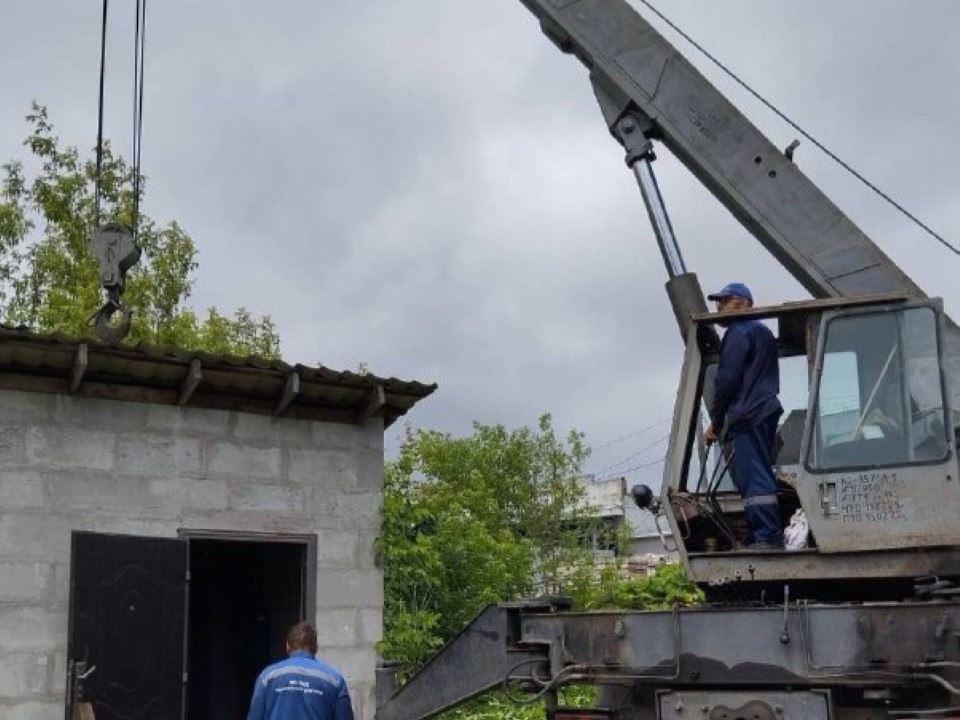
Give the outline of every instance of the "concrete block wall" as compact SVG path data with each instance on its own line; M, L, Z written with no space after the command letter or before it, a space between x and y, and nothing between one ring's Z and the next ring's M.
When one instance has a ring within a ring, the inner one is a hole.
M373 539L378 531L383 474L383 426L378 419L359 426L271 418L251 414L0 390L0 716L8 720L37 720L64 716L71 532L77 530L176 538L180 529L308 534L317 535L317 624L323 631L319 656L341 670L348 679L358 719L372 720L374 712L375 643L381 638L382 574L374 564Z

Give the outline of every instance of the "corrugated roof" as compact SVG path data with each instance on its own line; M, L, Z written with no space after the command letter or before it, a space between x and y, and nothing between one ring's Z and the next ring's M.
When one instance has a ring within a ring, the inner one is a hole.
M301 365L159 347L111 345L59 335L39 335L26 329L0 326L0 387L122 400L214 408L295 418L358 424L373 416L383 416L386 427L435 390L437 385Z

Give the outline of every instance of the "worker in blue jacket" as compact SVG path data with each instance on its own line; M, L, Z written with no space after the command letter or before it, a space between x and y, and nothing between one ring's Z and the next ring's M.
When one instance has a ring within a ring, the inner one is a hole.
M248 714L246 720L353 720L354 716L347 685L341 674L333 668L315 658L318 648L316 631L309 623L299 622L290 629L286 638L286 649L289 657L264 669L257 678Z
M723 323L727 328L721 343L718 369L715 378L711 416L713 423L706 430L704 438L708 444L722 439L732 447L731 468L734 481L743 498L745 515L750 531L749 545L756 550L782 549L782 524L778 505L776 481L772 467L772 450L780 416L783 410L778 398L779 388L779 372L776 342L771 330L757 319L731 319ZM724 313L753 307L752 292L743 283L731 283L718 292L708 295L708 299L717 303L717 311Z

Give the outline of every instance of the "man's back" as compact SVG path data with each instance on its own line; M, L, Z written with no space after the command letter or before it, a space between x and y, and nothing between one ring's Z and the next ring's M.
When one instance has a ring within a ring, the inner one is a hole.
M286 659L269 666L263 670L257 679L247 720L353 720L353 713L349 694L345 680L335 669L316 659L307 650L297 650Z

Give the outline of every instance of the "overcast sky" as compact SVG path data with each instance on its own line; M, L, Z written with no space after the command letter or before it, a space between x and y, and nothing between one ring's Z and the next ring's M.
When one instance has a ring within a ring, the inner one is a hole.
M583 66L555 49L519 0L164 0L149 3L142 162L148 181L144 211L159 223L177 220L193 238L201 254L192 306L229 312L241 306L275 319L285 360L354 371L362 363L377 374L440 384L439 390L406 417L411 425L465 434L474 420L517 428L550 411L559 430L581 429L596 449L587 471L658 483L683 348L663 288L666 274L632 174L601 119ZM955 244L960 242L958 139L960 128L960 3L951 0L656 0L655 5L788 115ZM97 0L5 0L0 32L0 159L24 158L25 116L32 98L45 103L63 141L89 149L95 144L101 3ZM804 298L806 294L689 174L663 150L655 170L687 263L708 290L732 280L747 282L761 304ZM804 142L795 158L804 171L930 294L942 296L955 318L960 310L958 260ZM125 155L130 148L133 24L129 1L112 3L106 132ZM784 147L796 136L639 5L639 9L779 146ZM388 449L394 452L403 422L388 430Z

